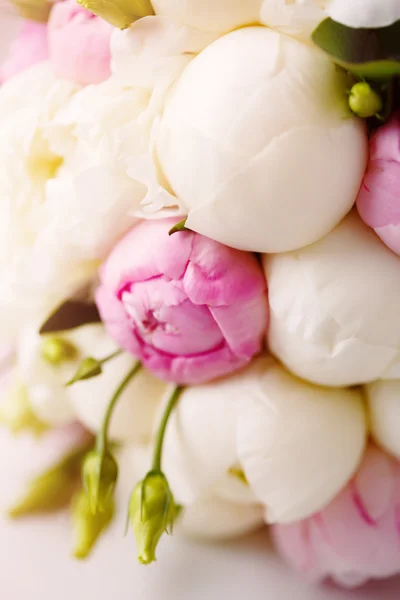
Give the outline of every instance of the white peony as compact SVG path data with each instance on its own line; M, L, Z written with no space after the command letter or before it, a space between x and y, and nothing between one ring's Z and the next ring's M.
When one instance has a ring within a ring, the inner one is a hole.
M238 503L230 501L210 491L206 495L198 498L194 503L184 507L182 515L174 527L174 532L199 539L210 540L223 540L237 537L262 527L264 520L262 507L253 503ZM124 446L118 456L119 470L119 478L117 490L117 496L120 500L122 505L126 505L129 499L130 494L136 484L144 477L151 467L151 456L152 450L151 446L136 445Z
M244 390L238 408L238 430L237 439L239 459L250 485L261 502L266 505L267 520L271 523L287 523L306 518L326 506L348 482L356 471L363 454L367 435L365 412L360 391L324 388L311 385L298 379L265 357L255 362L249 371L247 386Z
M326 4L326 11L329 16L336 21L353 28L376 28L388 26L400 19L400 4L398 0L324 0Z
M392 380L394 381L378 381L368 385L365 388L369 406L370 420L372 435L376 442L389 453L400 459L400 438L399 434L400 422L400 381Z
M254 24L259 21L260 8L262 0L153 0L152 3L156 13L160 15L172 18L175 21L189 26L193 28L220 35L244 25Z
M346 94L349 84L345 75L318 50L266 28L250 27L228 34L204 50L186 69L169 96L160 126L157 144L157 156L164 174L179 200L189 214L187 223L188 227L213 239L239 249L268 252L282 252L312 243L328 233L353 206L366 165L367 155L367 138L364 124L349 114Z
M397 301L400 296L400 259L381 243L373 231L363 224L356 213L351 213L334 231L318 242L304 249L281 255L264 256L265 271L269 284L270 322L268 340L271 351L294 373L315 383L334 386L354 385L380 379L400 379L400 314Z
M116 351L117 347L101 325L88 325L69 332L60 333L61 337L74 345L78 352L74 359L57 365L52 364L44 359L41 350L46 337L38 334L35 329L29 329L21 336L17 356L17 365L18 371L28 391L29 401L34 412L39 419L50 425L61 425L77 419L86 427L94 433L98 432L102 424L107 407L114 393L135 362L130 355L124 354L115 358L103 366L103 372L100 376L86 381L78 382L66 389L65 385L76 372L81 361L88 356L101 359ZM157 379L147 371L142 370L129 384L120 398L110 423L110 438L119 441L142 442L147 441L154 426L154 419L166 384Z

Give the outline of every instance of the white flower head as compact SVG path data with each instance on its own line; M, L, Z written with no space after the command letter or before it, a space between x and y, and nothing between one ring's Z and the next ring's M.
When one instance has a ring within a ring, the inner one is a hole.
M354 204L367 161L367 138L364 124L350 115L347 103L348 79L317 49L264 27L249 27L227 34L207 48L187 67L169 95L161 122L157 142L157 156L164 175L188 214L187 227L218 241L239 249L269 252L282 252L309 244L325 235L341 220Z
M372 435L375 441L385 450L400 460L400 441L399 437L400 417L400 380L384 381L382 380L371 383L365 387L368 402Z
M266 506L267 521L271 523L288 523L308 517L328 504L353 476L363 455L367 434L366 421L361 392L357 390L330 389L314 386L298 379L267 358L260 358L251 367L253 377L244 391L238 407L238 455L245 474L258 499Z
M397 300L400 296L400 258L384 246L374 232L364 225L356 213L351 213L339 226L317 243L291 253L264 256L264 265L269 286L270 320L268 343L271 350L292 372L315 383L333 386L356 385L380 379L400 379L400 314Z

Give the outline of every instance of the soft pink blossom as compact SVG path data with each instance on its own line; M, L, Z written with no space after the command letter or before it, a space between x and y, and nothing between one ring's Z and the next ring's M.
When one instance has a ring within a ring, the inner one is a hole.
M48 56L47 24L30 21L26 21L23 25L18 35L11 46L9 54L7 58L0 68L0 83L7 80L37 63L46 60Z
M75 0L67 0L56 4L52 10L49 22L49 51L53 69L56 76L78 83L82 85L99 83L107 79L110 75L110 37L114 28L107 22L77 4Z
M162 379L182 384L197 384L232 372L245 365L260 351L268 317L266 283L258 261L254 255L229 248L201 235L186 230L169 236L168 232L177 219L164 219L155 221L145 221L134 227L115 248L101 269L101 285L97 293L97 302L102 318L112 337L125 349L142 361L146 367Z
M331 504L311 518L289 525L274 526L273 533L279 550L289 564L309 579L314 581L329 578L346 587L354 587L362 584L369 579L384 578L400 573L400 463L377 448L371 445L368 449L357 476L336 498Z
M369 165L360 190L357 202L358 211L366 224L373 228L386 245L400 255L400 113L396 113L387 124L379 128L371 140Z

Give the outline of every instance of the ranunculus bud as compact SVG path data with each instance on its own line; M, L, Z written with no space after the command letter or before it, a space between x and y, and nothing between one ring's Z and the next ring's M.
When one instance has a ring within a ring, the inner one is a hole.
M106 530L111 523L115 512L115 505L112 497L108 497L102 511L93 514L90 501L84 491L80 491L73 500L71 510L74 533L74 543L73 554L74 558L81 560L86 559L89 555L101 534Z
M247 386L243 385L237 411L237 448L239 460L249 484L258 498L266 507L266 518L269 523L287 523L309 516L329 503L347 483L357 470L363 454L367 435L366 416L360 390L332 389L315 386L296 378L279 365L266 358L255 361L249 370Z
M138 19L149 15L154 14L150 0L109 0L107 3L102 0L77 0L80 5L94 14L98 16L119 29L126 29Z
M164 475L160 472L150 472L143 481L136 486L132 494L129 505L129 518L134 532L139 553L138 559L141 564L149 564L156 560L155 552L159 541L162 535L172 529L174 523L179 515L180 509L175 503L167 481Z
M362 118L367 118L375 116L379 114L383 107L383 102L381 96L366 82L358 82L351 88L349 96L349 105L352 111L358 116Z
M388 247L400 256L400 196L399 192L400 184L400 113L396 113L389 122L378 129L372 138L370 144L370 161L357 200L357 207L360 214L365 223L374 229L377 234Z
M365 124L351 115L347 100L349 81L344 72L317 49L265 27L248 27L230 33L213 43L191 62L177 82L166 103L156 143L157 157L164 176L188 215L187 227L211 238L236 248L261 252L283 252L311 244L332 230L354 205L367 161L367 138Z
M372 436L377 443L388 452L400 460L400 381L396 380L388 381L380 380L367 385L365 389L369 407L369 416Z
M286 254L264 256L264 264L268 280L271 321L269 329L268 340L271 351L295 374L318 384L333 386L356 385L380 379L400 379L400 313L398 303L400 295L400 259L381 243L375 234L363 224L354 211L335 229L320 241L305 248Z
M152 0L153 6L157 15L164 16L172 19L176 22L201 30L220 35L242 26L252 24L258 22L261 4L261 0Z
M114 29L109 23L77 4L76 0L66 0L55 5L51 13L48 26L49 48L49 55L53 70L57 77L73 81L82 85L96 84L108 78L111 74L110 65L111 60L110 51L110 40L111 34Z
M89 453L86 457L83 464L82 475L84 488L93 514L104 511L110 497L112 498L118 476L118 465L115 459L109 451L102 454L94 450Z
M278 549L288 563L310 580L315 581L331 578L338 584L349 588L361 585L369 579L386 578L400 573L400 550L398 525L400 496L400 463L371 445L368 450L358 473L345 489L323 510L306 520L288 525L275 526L272 530Z
M266 283L255 256L228 248L209 239L188 230L168 236L176 218L142 222L133 228L116 246L102 268L100 275L101 284L95 297L104 323L110 334L120 346L135 356L153 373L163 379L181 384L200 383L232 372L246 365L262 348L262 329L267 327L268 313Z

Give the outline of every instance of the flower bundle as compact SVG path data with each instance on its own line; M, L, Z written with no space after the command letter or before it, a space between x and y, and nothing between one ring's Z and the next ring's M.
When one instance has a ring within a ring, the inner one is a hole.
M331 578L345 587L400 573L400 441L400 257L400 4L395 0L111 0L107 3L96 0L12 0L12 8L24 18L0 70L0 336L3 343L0 418L11 430L61 438L65 454L36 479L9 512L14 517L71 506L76 558L86 558L125 501L142 564L153 562L163 533L174 530L209 539L230 538L269 524L279 551L292 566L313 580Z

